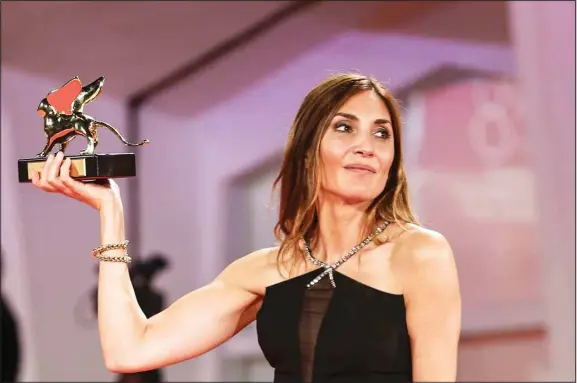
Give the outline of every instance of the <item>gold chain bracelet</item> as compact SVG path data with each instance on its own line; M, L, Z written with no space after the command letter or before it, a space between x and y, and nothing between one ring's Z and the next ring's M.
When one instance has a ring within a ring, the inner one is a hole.
M99 254L95 256L98 260L102 261L115 262L119 262L130 263L133 259L127 255L119 256L104 256L100 254Z
M126 240L121 243L111 244L102 245L94 249L93 250L92 255L96 258L101 261L130 263L133 259L127 255L127 247L129 242L130 241ZM117 249L124 249L124 255L120 256L107 256L101 254L105 252L110 250L114 250Z
M121 243L111 244L102 245L94 249L93 248L92 255L95 257L106 251L118 249L122 249L126 251L129 242L130 241L126 240Z

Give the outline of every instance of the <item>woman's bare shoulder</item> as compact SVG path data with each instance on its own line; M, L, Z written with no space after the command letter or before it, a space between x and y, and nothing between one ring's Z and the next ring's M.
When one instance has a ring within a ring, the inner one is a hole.
M433 247L438 249L439 246L448 246L448 242L442 234L436 231L411 223L392 223L377 237L379 243L393 248L395 253L403 253L409 249L413 254L415 250L425 250Z
M412 281L417 282L418 280L423 281L433 278L445 278L449 279L456 275L456 266L453 252L449 242L445 236L439 232L409 223L394 242L392 253L392 263L404 282Z
M279 247L275 246L276 247L271 247L259 249L239 258L233 262L232 262L231 266L233 265L240 270L252 269L250 270L255 271L259 269L268 267L276 262L276 257L278 253Z
M241 287L246 290L259 295L263 295L266 288L274 278L272 274L276 269L276 261L279 248L277 246L259 249L237 259L227 266L220 277Z
M429 257L438 258L452 258L452 253L450 245L445 236L439 232L434 230L412 224L407 224L405 232L398 237L397 246L398 251L403 253L414 261L426 261Z
M444 235L436 231L417 225L408 223L400 225L396 223L389 226L379 237L380 241L392 247L391 250L394 262L405 263L419 262L426 261L429 257L440 258L452 258L452 253L450 245Z

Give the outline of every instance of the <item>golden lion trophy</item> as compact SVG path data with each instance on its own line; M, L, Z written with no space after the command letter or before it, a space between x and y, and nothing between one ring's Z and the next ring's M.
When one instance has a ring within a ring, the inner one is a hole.
M76 155L66 156L72 159L70 174L75 179L85 181L101 180L108 178L117 178L132 177L136 175L135 153L129 153L96 154L95 150L98 143L98 134L97 129L101 127L107 128L127 146L141 146L149 143L148 139L136 144L128 142L116 128L104 122L95 119L83 113L85 105L97 98L101 91L104 84L104 77L99 78L93 82L83 87L78 77L74 77L62 87L51 91L39 104L37 112L43 119L46 138L46 144L40 153L35 157L18 160L19 182L31 182L31 172L40 172L48 156L56 145L60 145L58 149L64 153L69 142L77 136L83 136L87 142L86 148Z

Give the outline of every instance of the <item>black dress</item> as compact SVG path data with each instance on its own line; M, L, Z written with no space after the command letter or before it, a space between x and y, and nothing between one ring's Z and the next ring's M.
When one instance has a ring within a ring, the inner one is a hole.
M324 270L317 269L294 278L269 286L266 291L261 307L257 315L257 331L259 344L267 360L275 370L274 383L300 383L304 382L325 383L365 383L412 382L411 349L406 323L404 299L402 295L386 293L368 286L336 271L334 273L335 289L326 277L308 290L305 285Z

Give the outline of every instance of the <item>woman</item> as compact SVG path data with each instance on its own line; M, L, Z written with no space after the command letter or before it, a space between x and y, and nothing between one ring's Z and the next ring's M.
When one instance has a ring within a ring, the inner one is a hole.
M69 178L70 159L63 160L62 152L49 157L42 173L34 176L33 183L42 190L60 193L88 204L100 212L102 245L118 245L97 249L96 254L100 261L98 309L100 336L106 367L115 372L131 372L159 368L198 356L220 345L256 319L259 342L267 359L275 369L275 382L333 382L450 381L456 379L457 350L460 328L460 294L452 250L441 234L419 227L408 203L408 190L402 161L401 120L397 104L389 92L374 79L354 74L344 74L331 77L313 89L306 97L295 118L276 185L280 185L280 214L275 232L282 241L279 247L258 250L233 262L210 284L188 294L157 315L147 319L137 304L127 271L123 209L117 185L111 180L108 186L81 183Z

